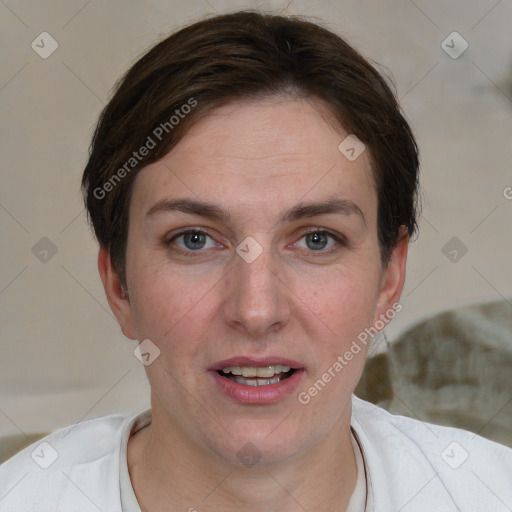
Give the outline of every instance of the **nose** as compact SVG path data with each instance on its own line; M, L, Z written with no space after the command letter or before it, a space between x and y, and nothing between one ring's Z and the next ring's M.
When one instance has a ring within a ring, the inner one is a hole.
M236 254L234 264L235 268L229 273L229 279L226 286L226 298L223 309L224 320L230 326L242 334L254 337L260 337L278 330L288 323L290 318L290 294L282 276L277 271L278 265L269 248L265 247L260 255L254 261L248 262Z

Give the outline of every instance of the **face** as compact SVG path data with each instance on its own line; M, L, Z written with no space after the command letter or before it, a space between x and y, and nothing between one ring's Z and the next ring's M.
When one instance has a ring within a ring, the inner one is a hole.
M404 237L385 268L381 263L377 235L377 197L367 151L351 162L337 147L349 135L331 122L319 101L277 98L232 103L217 109L197 123L168 155L141 171L135 180L130 208L126 274L129 299L122 299L107 257L100 267L112 307L127 337L151 341L161 353L146 369L152 390L153 421L169 432L177 432L195 447L235 463L246 450L254 450L269 463L297 457L324 440L336 428L349 430L351 395L363 369L367 346L359 342L361 350L339 368L335 363L350 349L359 334L370 326L398 300L402 288L407 241ZM327 371L332 377L315 391L309 391Z

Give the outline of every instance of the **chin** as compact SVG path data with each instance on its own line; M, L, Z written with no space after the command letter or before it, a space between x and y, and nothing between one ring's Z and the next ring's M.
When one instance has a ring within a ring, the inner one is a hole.
M238 428L231 428L224 438L224 442L220 445L210 440L210 445L219 456L231 464L246 466L278 464L300 454L304 449L304 443L299 441L298 433L285 428L280 417L278 421L253 420L249 422L239 422Z

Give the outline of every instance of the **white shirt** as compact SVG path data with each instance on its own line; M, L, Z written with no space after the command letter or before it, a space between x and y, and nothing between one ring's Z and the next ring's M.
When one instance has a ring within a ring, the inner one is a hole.
M364 455L358 465L358 481L351 505L358 512L366 499L366 512L510 512L512 508L512 450L466 431L433 425L405 417L392 415L378 407L353 397L352 429ZM0 466L0 512L139 512L139 507L129 479L126 458L126 448L129 435L147 424L151 417L149 409L134 417L115 415L87 421L57 431L23 450ZM200 503L191 506L201 511Z

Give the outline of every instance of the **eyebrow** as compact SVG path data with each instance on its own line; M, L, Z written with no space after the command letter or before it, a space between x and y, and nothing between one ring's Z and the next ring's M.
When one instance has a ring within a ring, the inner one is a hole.
M306 218L329 214L339 214L347 216L356 215L360 217L366 228L366 219L360 207L354 202L348 199L334 197L321 202L303 202L280 214L279 222L291 222ZM172 200L166 199L160 200L147 211L146 216L150 216L159 213L170 213L178 211L188 214L199 216L228 223L232 219L230 214L214 203L204 202L186 198L177 198Z

